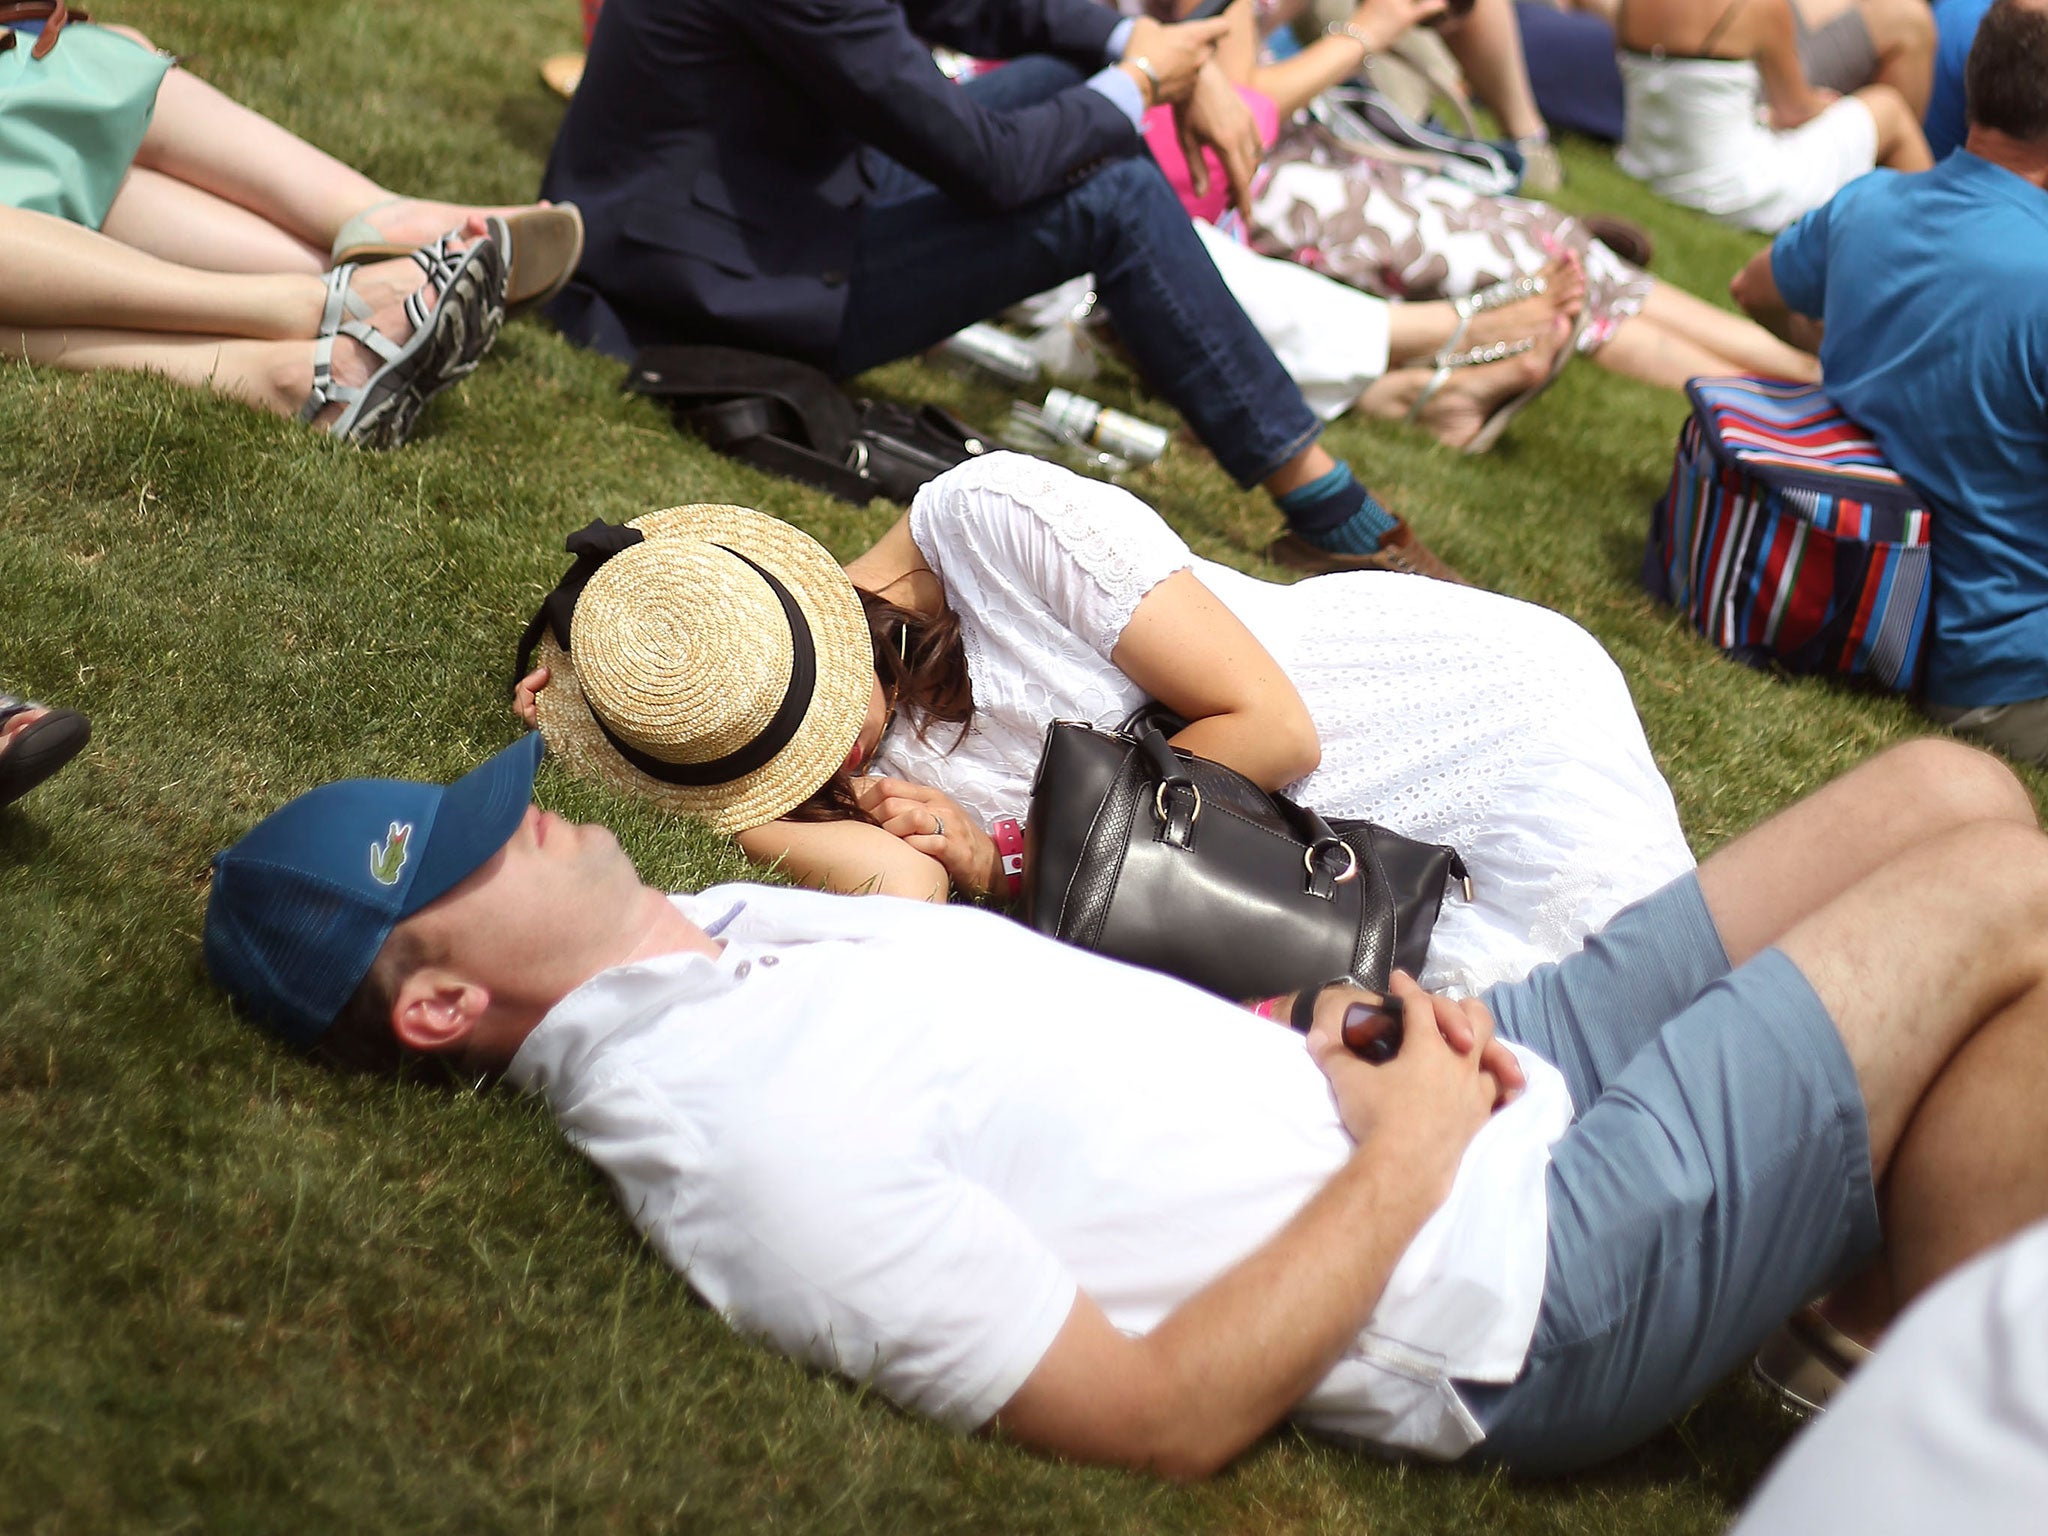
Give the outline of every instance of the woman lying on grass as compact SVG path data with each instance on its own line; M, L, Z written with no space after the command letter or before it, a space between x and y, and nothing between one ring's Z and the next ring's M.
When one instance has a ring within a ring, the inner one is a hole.
M320 425L353 442L384 447L404 440L426 399L473 370L506 314L546 300L571 274L581 246L581 220L570 207L484 209L396 196L157 55L138 33L71 22L60 29L21 29L0 60L21 69L45 67L34 52L128 82L138 107L125 137L104 113L72 143L48 136L0 170L0 355L82 371L111 368L154 372Z
M1690 855L1620 673L1590 635L1560 615L1492 593L1415 576L1356 571L1281 587L1196 558L1164 522L1128 493L1027 457L999 454L972 461L926 485L907 516L843 571L806 535L740 508L675 508L619 530L577 536L578 566L548 602L514 707L572 768L735 832L747 855L813 886L942 900L952 891L1004 894L996 838L1025 813L1046 725L1059 718L1113 726L1149 697L1191 722L1174 741L1334 817L1370 817L1411 836L1456 845L1472 867L1475 900L1446 902L1425 973L1434 984L1479 988L1571 951L1621 907L1692 866ZM730 528L776 540L785 605L761 567L725 548ZM810 703L785 712L806 649L815 658Z

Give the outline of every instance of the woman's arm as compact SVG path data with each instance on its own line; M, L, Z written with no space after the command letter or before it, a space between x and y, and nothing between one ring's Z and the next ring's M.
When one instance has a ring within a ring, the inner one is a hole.
M1132 682L1191 723L1173 739L1176 745L1234 768L1267 790L1275 790L1315 769L1320 760L1320 739L1303 700L1278 663L1249 630L1191 571L1181 570L1157 584L1139 603L1109 658Z
M1788 0L1744 0L1747 13L1730 29L1734 46L1744 46L1758 69L1772 128L1787 131L1813 119L1839 98L1835 92L1818 89L1807 80L1798 52L1798 32Z
M1283 122L1324 91L1358 74L1368 57L1385 51L1413 26L1443 11L1445 0L1364 0L1349 17L1349 25L1362 35L1326 34L1284 61L1253 69L1248 84L1274 102Z
M939 862L878 825L851 820L810 823L780 820L740 832L736 840L752 862L775 866L798 883L818 889L853 894L885 894L943 903L951 891L945 870Z

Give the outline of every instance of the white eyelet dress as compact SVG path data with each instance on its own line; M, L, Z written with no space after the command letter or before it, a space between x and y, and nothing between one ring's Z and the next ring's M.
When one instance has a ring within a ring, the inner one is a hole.
M1140 600L1166 576L1191 568L1273 654L1304 697L1321 737L1321 766L1285 791L1328 816L1367 817L1414 837L1456 846L1471 867L1476 900L1447 896L1422 981L1430 987L1470 993L1572 952L1619 909L1693 867L1669 790L1653 761L1621 673L1594 638L1562 615L1511 598L1404 574L1348 572L1281 587L1197 558L1154 512L1127 492L1024 456L1001 454L971 461L927 484L910 509L910 533L960 620L976 710L967 734L936 724L927 743L899 716L871 771L939 788L986 822L1006 813L1023 819L1046 725L1059 718L1113 726L1145 699L1109 658Z

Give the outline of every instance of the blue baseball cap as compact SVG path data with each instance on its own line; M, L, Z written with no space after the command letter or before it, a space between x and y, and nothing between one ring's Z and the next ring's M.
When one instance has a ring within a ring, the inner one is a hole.
M532 784L542 753L542 738L535 732L506 748L456 782L445 787L394 779L356 779L331 783L296 797L216 857L204 933L204 957L211 976L257 1021L295 1047L308 1048L324 1034L364 979L394 927L470 876L510 840L531 802Z

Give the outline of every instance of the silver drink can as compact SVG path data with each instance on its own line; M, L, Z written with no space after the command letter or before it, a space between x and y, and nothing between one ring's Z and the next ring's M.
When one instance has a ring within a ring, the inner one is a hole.
M1169 430L1064 389L1054 388L1047 394L1042 411L1049 425L1062 434L1141 466L1156 462L1164 453L1171 438Z
M941 342L932 350L943 357L976 367L1010 384L1021 385L1036 383L1040 375L1040 363L1031 348L1026 342L991 324L977 322Z

